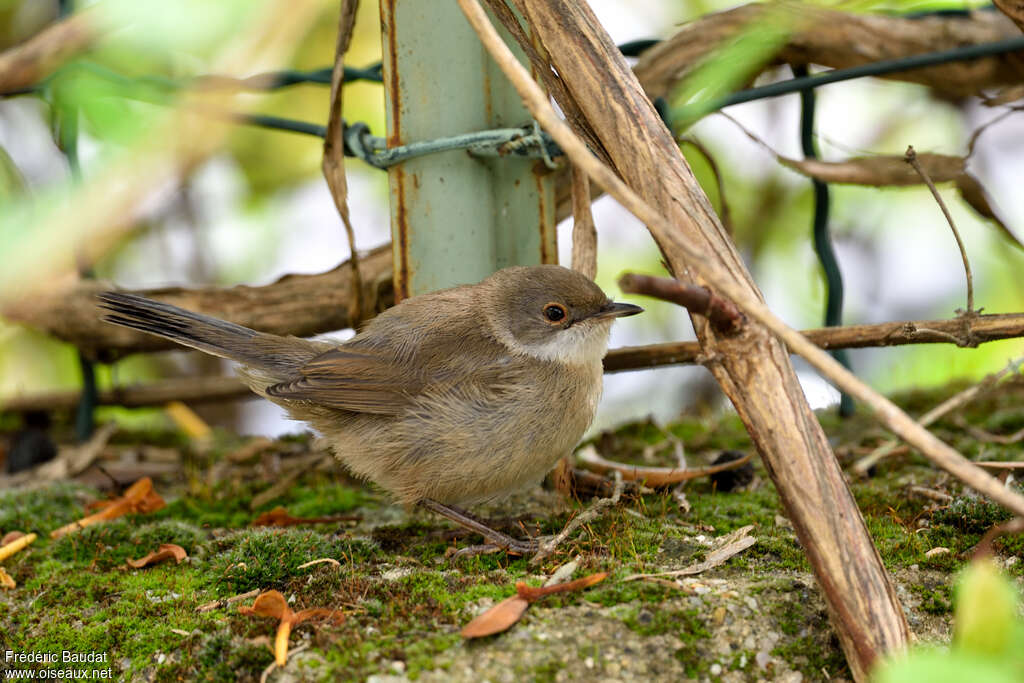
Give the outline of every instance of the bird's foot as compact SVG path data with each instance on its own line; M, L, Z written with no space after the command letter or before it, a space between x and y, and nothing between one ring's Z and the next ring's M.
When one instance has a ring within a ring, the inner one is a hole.
M457 507L440 503L431 499L423 499L419 503L422 507L443 516L459 525L483 536L488 543L480 545L467 547L456 552L452 557L459 557L486 554L503 550L512 554L525 555L532 555L540 549L540 543L535 540L520 540L491 528L480 519L468 512Z

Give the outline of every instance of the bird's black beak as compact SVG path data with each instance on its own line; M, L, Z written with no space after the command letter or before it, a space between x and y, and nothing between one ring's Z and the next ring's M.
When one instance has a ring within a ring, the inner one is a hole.
M633 304L614 302L608 302L600 309L590 317L599 319L604 318L624 317L638 314L645 310L641 307Z

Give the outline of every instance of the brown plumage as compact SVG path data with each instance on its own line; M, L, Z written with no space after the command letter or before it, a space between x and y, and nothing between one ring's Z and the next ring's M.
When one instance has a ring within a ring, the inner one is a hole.
M255 392L284 407L294 419L307 421L329 441L338 459L354 473L382 487L407 506L428 499L447 504L467 504L487 500L538 481L560 457L570 452L592 421L601 392L602 362L613 317L641 312L639 307L611 302L593 282L578 273L557 266L509 267L474 285L461 286L408 299L377 316L354 339L338 344L270 335L132 295L110 292L99 296L108 321L163 336L193 348L241 362L241 376Z

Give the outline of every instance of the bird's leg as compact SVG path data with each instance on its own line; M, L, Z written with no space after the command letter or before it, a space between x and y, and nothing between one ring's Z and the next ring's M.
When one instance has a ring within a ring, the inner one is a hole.
M540 545L535 541L525 541L517 539L491 528L477 518L466 511L456 507L443 504L431 499L424 499L419 501L419 505L479 534L499 548L522 555L529 555L535 553Z

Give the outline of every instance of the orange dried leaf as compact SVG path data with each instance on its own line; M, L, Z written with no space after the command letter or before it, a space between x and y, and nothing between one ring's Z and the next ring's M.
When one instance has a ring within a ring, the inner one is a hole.
M283 619L291 615L292 611L288 605L283 595L279 591L271 590L263 593L256 597L252 606L250 607L244 605L239 607L239 612L243 614L277 618L278 619Z
M142 558L135 560L126 560L127 564L135 568L141 568L157 564L173 558L178 565L188 557L187 553L182 547L175 544L160 544L158 551L151 552Z
M5 546L22 537L25 536L25 533L18 531L11 531L4 535L0 541L0 546Z
M98 512L72 523L51 532L51 538L58 538L69 533L102 521L105 521L132 513L146 513L155 511L165 506L164 500L154 491L152 482L149 477L143 477L132 485L121 497L111 501Z
M0 562L20 551L33 542L38 536L34 533L20 536L10 542L0 546Z
M289 514L285 508L279 506L258 516L251 524L251 526L267 526L284 527L305 524L330 523L341 521L352 520L361 518L357 515L343 515L308 518L295 517Z
M541 587L532 587L522 582L517 582L516 587L518 596L531 603L553 593L570 592L584 589L602 581L607 577L607 572L600 572L573 581Z
M251 526L278 526L282 527L295 525L301 523L299 519L290 515L284 507L278 506L267 512L260 514L256 519L251 522Z
M468 623L461 631L461 635L465 638L476 638L488 636L503 632L518 622L525 612L530 603L518 595L513 595L494 606Z
M239 606L239 612L243 614L270 617L280 619L274 645L275 661L278 666L284 666L287 661L288 640L293 626L308 620L325 620L329 618L338 621L345 617L334 610L319 608L313 608L302 610L297 613L293 612L282 594L274 589L261 594L257 597L251 607Z

